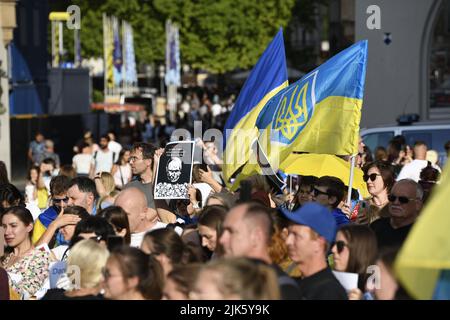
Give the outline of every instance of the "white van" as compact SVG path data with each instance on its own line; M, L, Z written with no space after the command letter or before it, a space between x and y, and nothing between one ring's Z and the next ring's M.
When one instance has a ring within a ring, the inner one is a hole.
M383 126L365 129L361 129L360 133L365 144L374 152L375 148L379 146L387 147L390 140L397 135L403 135L405 138L408 145L413 146L416 141L424 141L430 149L436 150L439 154L439 161L442 167L445 163L447 156L444 146L447 141L450 141L450 123L448 120L447 123L443 122L439 123L433 122L418 122L402 126Z

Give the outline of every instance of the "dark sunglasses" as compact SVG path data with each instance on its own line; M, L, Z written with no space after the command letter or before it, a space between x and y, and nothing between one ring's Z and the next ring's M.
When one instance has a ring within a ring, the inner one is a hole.
M381 176L381 174L379 174L373 173L369 175L365 174L364 173L363 180L366 182L370 179L372 182L376 180L377 176Z
M60 202L68 203L69 199L68 197L64 197L66 198L58 199L56 198L52 198L52 201L55 203L62 203Z
M393 203L398 199L398 201L402 204L406 204L410 202L408 201L413 201L417 199L409 198L408 198L404 196L396 196L391 194L391 195L388 196L388 200Z
M339 254L342 253L342 252L346 246L348 247L347 243L346 243L343 241L336 241L335 243L337 251Z
M324 192L315 188L313 188L313 193L314 197L316 197L321 194L323 194L328 196L328 192Z

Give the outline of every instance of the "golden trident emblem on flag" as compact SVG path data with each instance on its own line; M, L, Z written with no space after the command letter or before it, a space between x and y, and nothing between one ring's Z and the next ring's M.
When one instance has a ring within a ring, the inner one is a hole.
M300 130L308 121L307 98L308 86L308 82L306 82L297 94L299 88L298 84L291 93L289 104L287 104L289 97L289 95L284 96L281 102L281 105L276 114L276 118L274 130L280 130L281 134L290 142L294 139L296 135Z

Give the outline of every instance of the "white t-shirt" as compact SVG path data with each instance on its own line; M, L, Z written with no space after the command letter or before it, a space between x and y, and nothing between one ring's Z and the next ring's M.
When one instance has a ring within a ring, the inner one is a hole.
M113 152L115 153L116 160L119 154L122 149L122 148L121 144L115 141L110 141L108 144L108 149Z
M106 153L100 150L96 153L95 158L95 173L102 172L110 172L114 163L114 153L110 150L109 149Z
M131 180L132 174L131 167L128 163L124 165L119 167L114 174L113 179L114 177L115 184L117 187L121 188ZM122 178L124 183L123 185L122 183Z
M37 203L37 201L34 201L26 203L26 209L28 209L31 213L33 217L34 221L36 221L36 220L41 213L41 211L38 206Z
M207 201L209 196L213 190L209 184L205 183L195 183L193 184L194 188L195 188L200 190L202 197L202 207L204 207Z
M133 247L140 248L145 234L153 230L161 229L166 227L167 225L166 223L158 222L153 226L153 227L148 230L144 231L145 232L133 233L131 235L131 239L130 246Z
M411 179L417 182L420 180L420 174L423 168L424 168L428 165L428 161L426 160L420 160L416 159L411 162L405 165L401 170L397 178L397 182L403 179ZM441 172L441 170L438 166L434 165L431 165L440 172Z
M89 174L90 172L90 167L94 162L93 156L90 154L78 154L73 157L72 163L73 161L73 166L76 168L77 174Z
M212 112L212 116L215 117L221 114L222 110L222 106L219 104L216 104L212 105L211 110Z
M63 256L66 252L69 246L67 245L60 245L56 247L52 249L51 249L53 253L57 259L58 261L62 261ZM66 257L68 256L68 252L67 251Z

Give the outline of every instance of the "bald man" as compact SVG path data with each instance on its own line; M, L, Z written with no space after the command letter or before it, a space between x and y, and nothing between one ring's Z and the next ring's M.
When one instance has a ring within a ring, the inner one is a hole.
M405 179L411 179L417 182L420 180L420 174L423 168L424 168L428 165L428 161L426 160L427 150L427 145L421 141L417 141L414 146L414 160L404 166L397 177L397 181ZM442 170L437 166L432 164L432 166L440 172Z
M147 200L145 194L137 188L131 187L120 192L115 201L115 205L121 207L127 214L130 227L131 237L131 241L130 246L140 248L144 235L149 231L161 228L165 228L167 224L160 222L156 210L148 207L147 204Z

